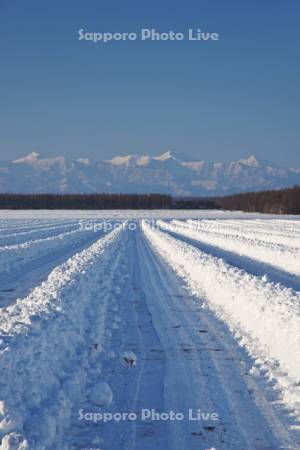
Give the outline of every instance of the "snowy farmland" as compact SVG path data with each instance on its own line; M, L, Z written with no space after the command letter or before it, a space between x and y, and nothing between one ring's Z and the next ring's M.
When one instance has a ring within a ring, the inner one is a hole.
M300 218L293 216L274 216L214 211L0 211L0 450L127 450L259 450L300 449Z

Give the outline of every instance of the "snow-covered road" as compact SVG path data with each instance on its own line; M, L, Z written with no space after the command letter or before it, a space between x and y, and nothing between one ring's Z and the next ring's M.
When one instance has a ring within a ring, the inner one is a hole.
M53 220L0 220L0 278L2 307L0 321L0 450L56 450L79 449L124 450L128 449L183 450L259 450L300 449L300 284L299 275L300 221L290 218L277 220L273 217L235 217L229 213L218 213L213 217L201 211L201 220L179 219L151 221L136 219L123 220L123 227L104 231L97 227L97 233L70 218Z

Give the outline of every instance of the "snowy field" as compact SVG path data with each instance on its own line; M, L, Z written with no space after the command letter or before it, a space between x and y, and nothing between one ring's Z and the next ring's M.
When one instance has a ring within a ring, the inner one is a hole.
M261 450L300 449L300 217L265 215L210 211L0 211L0 450L141 450Z

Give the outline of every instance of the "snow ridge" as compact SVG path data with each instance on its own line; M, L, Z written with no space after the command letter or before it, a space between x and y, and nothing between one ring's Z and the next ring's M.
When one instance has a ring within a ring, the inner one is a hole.
M300 277L299 252L300 240L294 243L295 247L290 247L286 244L278 244L278 238L276 243L261 239L254 235L247 236L243 233L231 233L231 227L223 226L223 229L217 229L212 225L201 222L203 221L189 223L181 222L176 220L169 223L160 220L158 223L162 228L178 233L182 235L216 247L222 248L267 264L281 270L295 275Z
M258 367L268 371L271 379L275 379L279 385L284 403L294 411L300 419L300 395L299 380L300 364L299 359L300 337L299 333L300 325L300 293L279 284L269 282L263 277L254 276L228 264L221 259L205 253L191 245L176 239L164 232L152 229L144 220L142 227L152 246L184 281L189 290L210 308L226 323L239 340L241 346L245 346L256 361Z
M97 317L98 323L93 329L98 331L97 340L100 349L104 339L102 321L105 316L106 305L103 299L107 291L105 281L109 288L111 283L109 266L116 252L120 252L120 240L121 230L117 229L53 270L46 281L34 289L30 295L4 310L0 319L0 372L1 386L0 419L0 437L5 436L2 442L17 440L22 443L24 449L41 450L47 448L67 449L63 433L70 427L72 405L85 397L86 369L90 342L86 341L91 319ZM99 294L99 283L102 287Z

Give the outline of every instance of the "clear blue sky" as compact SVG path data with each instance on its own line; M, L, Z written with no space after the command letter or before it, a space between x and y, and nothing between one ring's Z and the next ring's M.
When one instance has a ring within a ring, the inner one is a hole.
M300 57L300 5L299 1L259 0L244 1L240 0L87 0L0 0L0 159L13 159L35 150L46 156L61 154L74 158L81 157L107 158L113 155L130 153L155 154L171 149L189 159L230 160L253 154L280 164L300 166ZM143 27L156 28L161 31L185 31L189 28L220 32L220 42L200 43L186 40L181 42L114 42L107 45L78 41L78 30L82 28L92 31L124 31L138 32Z

